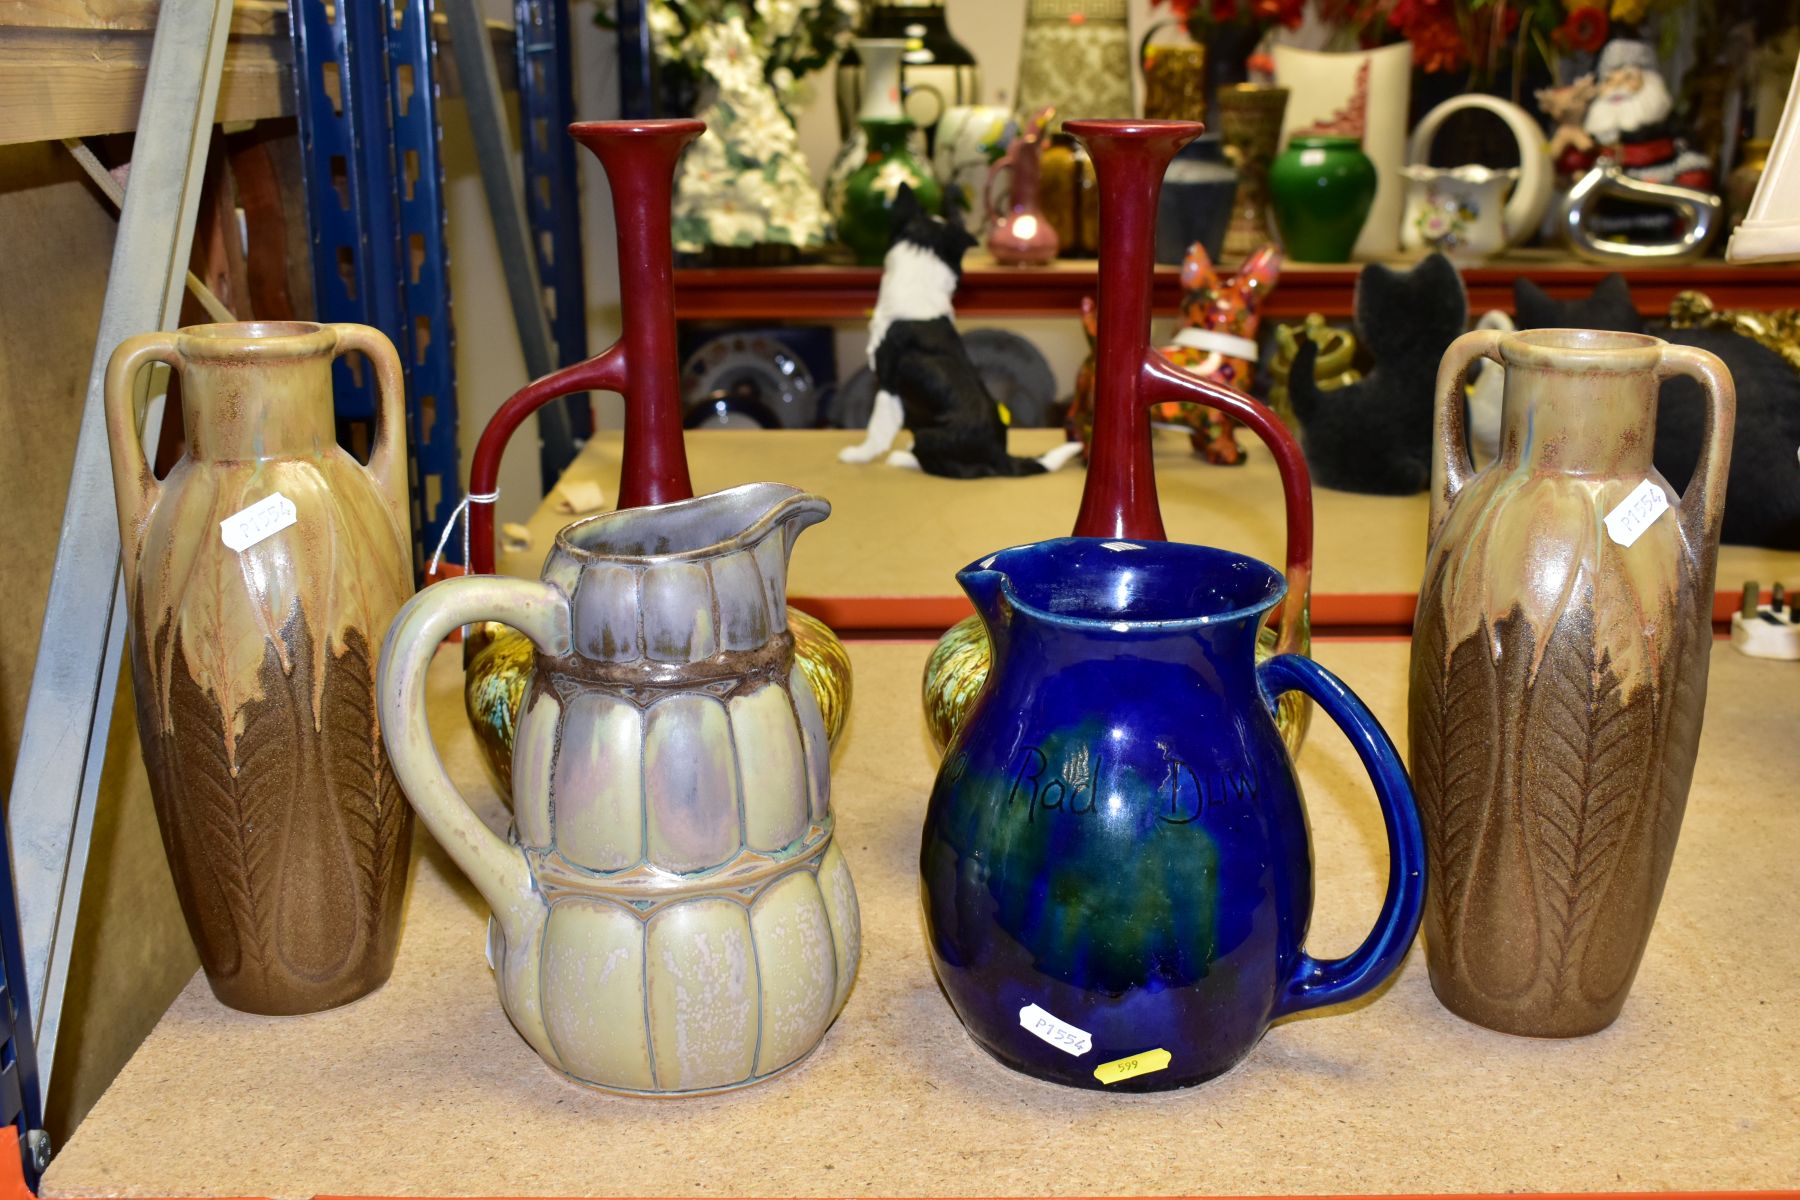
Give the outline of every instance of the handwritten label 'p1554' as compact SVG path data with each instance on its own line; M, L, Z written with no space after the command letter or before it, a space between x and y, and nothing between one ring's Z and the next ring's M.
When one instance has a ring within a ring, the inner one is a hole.
M1075 1057L1088 1053L1092 1049L1091 1036L1088 1032L1063 1022L1035 1004L1029 1004L1019 1010L1019 1020L1022 1027L1045 1042Z
M280 493L276 492L244 508L220 522L222 542L231 550L240 552L297 522L297 510L293 502Z
M1658 485L1646 478L1604 517L1604 522L1611 540L1623 547L1630 547L1670 506L1667 496Z

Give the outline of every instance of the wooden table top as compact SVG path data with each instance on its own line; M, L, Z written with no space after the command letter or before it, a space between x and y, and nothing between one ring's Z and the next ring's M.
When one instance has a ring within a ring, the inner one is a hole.
M833 516L798 540L791 565L790 597L839 629L939 631L971 611L955 582L956 571L997 549L1070 533L1086 478L1079 464L1050 475L965 481L944 479L878 464L854 466L837 462L837 451L862 437L855 431L709 431L686 434L693 487L702 493L759 480L780 480L818 493L833 501ZM1409 627L1426 552L1427 496L1374 497L1315 487L1314 627ZM1169 538L1235 550L1279 565L1284 559L1284 522L1279 476L1267 452L1254 446L1241 467L1212 467L1191 453L1184 434L1159 430L1155 442L1158 491ZM1722 593L1739 594L1744 580L1800 582L1800 553L1728 546L1721 549L1717 584ZM560 485L530 518L531 548L499 555L500 571L536 577L558 529L576 517L559 509ZM610 432L593 438L565 473L564 482L598 483L608 504L616 497L621 439ZM1038 455L1063 440L1060 431L1032 429L1011 434L1013 453Z
M915 697L927 644L856 642L856 705L833 772L839 835L861 898L865 952L847 1008L813 1056L787 1075L738 1093L690 1100L633 1100L587 1091L553 1074L509 1027L483 956L486 907L422 830L397 966L384 989L342 1010L298 1018L258 1018L222 1008L197 976L50 1166L43 1196L579 1195L1044 1195L1382 1193L1771 1188L1794 1185L1800 1157L1800 940L1793 937L1793 864L1800 859L1799 749L1790 705L1768 702L1800 678L1794 665L1748 659L1716 643L1705 729L1685 825L1659 919L1633 993L1616 1025L1588 1039L1540 1042L1493 1033L1456 1019L1432 997L1419 948L1376 1000L1277 1025L1238 1069L1198 1089L1133 1097L1070 1091L1009 1072L971 1044L933 981L920 926L916 867L921 816L935 767ZM1365 934L1385 885L1384 836L1369 787L1347 743L1319 718L1301 759L1316 862L1317 898L1309 950L1341 955ZM1396 738L1403 737L1407 646L1401 641L1321 641L1315 655L1361 693ZM432 721L451 772L493 824L505 822L461 713L459 656L448 647L431 669Z

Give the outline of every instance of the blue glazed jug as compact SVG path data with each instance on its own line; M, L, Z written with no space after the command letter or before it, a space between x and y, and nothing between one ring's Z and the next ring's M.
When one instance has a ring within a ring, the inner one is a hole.
M1261 562L1221 550L1177 543L1067 538L1004 550L965 569L957 577L983 617L994 648L994 670L943 760L929 804L920 855L928 938L938 976L960 1018L980 1045L1009 1067L1061 1084L1121 1091L1163 1090L1202 1083L1239 1063L1276 1018L1364 996L1399 966L1420 924L1425 851L1411 788L1390 740L1364 705L1329 672L1296 654L1254 663L1257 629L1286 592L1282 575ZM1344 729L1373 779L1387 829L1390 874L1383 909L1368 940L1346 959L1318 960L1303 951L1313 898L1309 835L1297 780L1272 715L1281 693L1305 692Z

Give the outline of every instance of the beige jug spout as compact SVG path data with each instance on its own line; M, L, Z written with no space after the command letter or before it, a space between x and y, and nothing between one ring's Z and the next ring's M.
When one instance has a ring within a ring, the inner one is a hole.
M522 850L491 830L452 782L434 745L426 719L425 692L428 667L441 641L460 626L493 619L520 629L547 655L566 656L571 650L571 617L566 598L554 587L543 582L490 576L469 576L442 581L420 592L400 610L385 639L377 679L382 732L397 780L421 819L489 904L509 942L521 941L541 924L545 906Z

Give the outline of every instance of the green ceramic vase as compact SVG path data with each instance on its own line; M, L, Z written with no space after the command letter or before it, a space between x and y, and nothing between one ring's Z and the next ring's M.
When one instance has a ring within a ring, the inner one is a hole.
M1295 136L1271 164L1268 175L1271 204L1285 252L1291 260L1306 262L1347 262L1370 211L1378 187L1375 167L1357 138L1340 136Z
M906 119L863 118L860 122L869 143L866 158L843 185L840 211L836 214L839 239L851 249L860 265L881 265L890 243L889 210L903 183L910 186L922 207L933 214L942 212L942 191L928 165L911 151L908 142L914 124Z

